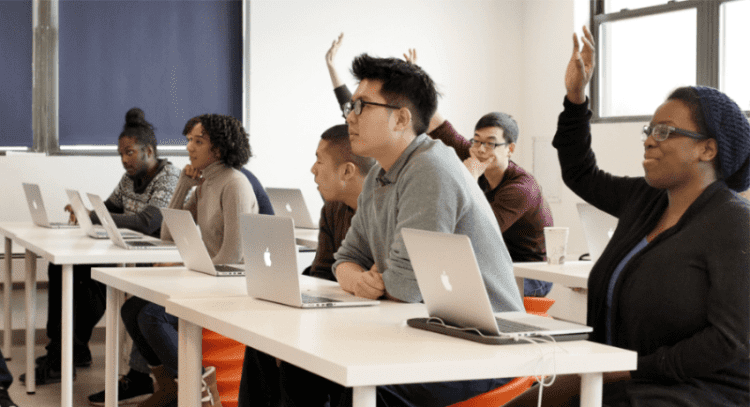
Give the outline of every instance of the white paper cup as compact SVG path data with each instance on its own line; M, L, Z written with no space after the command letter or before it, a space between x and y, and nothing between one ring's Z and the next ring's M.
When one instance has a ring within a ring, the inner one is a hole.
M569 231L569 227L545 227L544 231L546 246L546 252L549 265L550 264L564 264L567 248L567 243Z

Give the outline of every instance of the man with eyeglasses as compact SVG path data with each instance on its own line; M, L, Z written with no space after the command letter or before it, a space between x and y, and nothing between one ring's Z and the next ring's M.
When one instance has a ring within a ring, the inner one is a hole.
M503 235L504 241L514 262L544 261L546 254L544 234L544 227L553 226L552 213L535 178L529 173L510 159L515 149L519 131L516 121L509 114L498 112L489 113L480 118L475 127L474 137L468 140L458 133L437 111L430 122L428 133L430 137L443 141L447 145L454 148L456 153L475 178L490 204ZM542 297L548 294L553 283L525 278L524 283L524 296Z
M511 160L519 133L517 124L511 116L504 113L490 113L481 118L475 127L475 136L470 141L458 133L455 128L436 111L430 121L426 134L432 138L440 140L452 147L479 184L491 206L513 262L546 261L546 252L544 236L544 227L553 225L552 213L535 178ZM325 56L335 95L341 107L344 111L351 100L351 93L339 76L335 64L335 57L343 39L343 32L333 43ZM536 280L524 279L524 296L545 297L552 288L552 283ZM416 64L416 50L410 49L403 57L409 63Z
M364 54L354 59L352 71L360 83L345 109L352 153L376 159L376 165L368 174L359 197L357 213L345 238L336 254L333 269L339 283L344 290L366 298L383 298L407 302L420 302L422 298L400 231L404 227L468 235L471 239L494 311L523 311L523 305L513 277L511 260L491 208L478 186L451 148L423 134L437 107L437 91L431 78L418 66L393 58L374 58ZM507 378L473 381L400 385L378 387L378 405L409 406L447 405L473 397L507 383Z

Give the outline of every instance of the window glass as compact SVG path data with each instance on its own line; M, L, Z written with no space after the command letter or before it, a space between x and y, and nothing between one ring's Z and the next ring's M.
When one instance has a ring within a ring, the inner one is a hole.
M160 145L186 144L182 132L187 119L205 113L218 113L231 115L241 119L242 93L242 46L241 1L145 1L115 0L110 1L61 1L59 8L59 125L60 145L114 145L122 129L127 111L136 105L145 112L146 119L156 127L156 134Z
M2 77L0 85L0 121L3 127L0 139L0 147L31 147L33 143L32 122L32 49L33 32L32 27L32 0L22 1L14 1L0 1L0 70Z
M599 42L599 117L651 115L674 88L687 85L694 85L696 80L696 9L678 11L606 23L600 25Z
M743 110L750 111L750 53L748 53L747 42L750 37L750 0L744 0L724 3L721 8L720 73L720 89L732 98Z

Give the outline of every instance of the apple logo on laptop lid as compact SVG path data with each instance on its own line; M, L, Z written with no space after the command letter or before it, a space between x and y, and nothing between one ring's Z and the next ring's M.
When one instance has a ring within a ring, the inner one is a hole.
M441 281L445 289L449 292L453 290L453 288L449 280L449 276L447 275L446 271L443 271L441 275Z
M272 266L271 254L269 248L267 247L264 253L264 262L267 268Z

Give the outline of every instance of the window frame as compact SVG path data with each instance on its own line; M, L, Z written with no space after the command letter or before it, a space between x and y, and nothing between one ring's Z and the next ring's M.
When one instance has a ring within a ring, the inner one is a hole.
M591 32L594 37L597 60L597 65L590 84L589 95L592 114L592 123L646 122L651 119L651 115L638 115L602 117L600 113L599 74L602 65L599 60L601 53L601 42L599 36L601 24L661 14L690 9L696 9L696 30L697 34L696 45L696 85L713 87L718 89L720 85L720 40L721 36L720 11L723 4L739 0L718 0L714 1L694 0L671 1L665 4L646 7L631 10L627 9L609 13L605 9L605 0L590 0L590 22ZM746 116L750 116L750 111L745 111Z
M8 152L37 153L43 153L49 156L118 156L117 145L113 144L101 146L87 145L60 146L59 139L59 130L55 130L54 134L46 135L41 133L37 134L32 134L31 147L20 147L0 146L0 156L5 156ZM241 120L245 129L250 125L250 90L250 0L241 0L242 60L242 115ZM59 81L59 61L57 53L59 49L59 36L55 36L55 41L52 45L48 42L40 43L42 49L36 51L50 55L54 73L48 74L48 80ZM187 152L183 146L159 145L160 156L188 156ZM57 11L60 0L49 0L54 25L59 29ZM46 118L59 128L59 107L55 106L52 113ZM36 3L32 12L32 30L38 19ZM32 102L32 122L38 120L34 113L35 108ZM59 92L59 84L54 82L54 93ZM59 99L59 95L55 93L55 99ZM36 45L32 42L32 48Z

